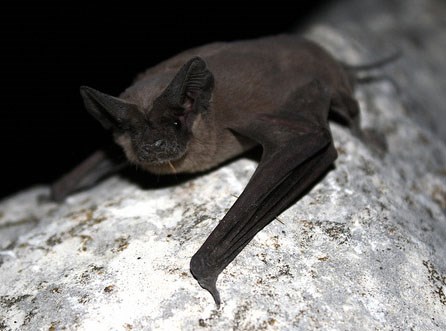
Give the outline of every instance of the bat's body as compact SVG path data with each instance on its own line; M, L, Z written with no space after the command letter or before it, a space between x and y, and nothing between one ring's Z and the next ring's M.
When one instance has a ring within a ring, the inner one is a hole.
M260 230L297 199L325 173L337 156L327 121L330 114L341 120L360 135L358 122L359 107L352 95L351 79L341 64L316 44L298 37L282 35L254 40L228 43L216 43L186 51L146 71L117 99L87 87L80 88L86 107L105 127L113 132L115 140L123 149L129 161L153 173L164 174L175 172L196 172L211 168L259 144L263 146L263 155L256 172L240 197L191 260L191 271L202 287L210 291L217 303L221 301L215 284L219 274ZM54 186L55 198L61 198L75 189L82 178L88 177L91 183L100 176L94 174L96 165L107 165L108 160L101 155L91 158Z
M246 150L258 142L246 140L229 129L235 125L249 121L249 117L258 114L272 114L280 112L281 108L298 88L316 79L324 83L331 89L330 93L351 96L352 88L348 77L339 63L318 46L304 39L285 35L249 41L244 41L229 43L215 43L184 52L150 69L138 77L137 81L120 96L124 99L149 109L152 101L161 94L184 64L197 55L203 59L214 78L215 84L212 94L212 109L204 116L196 120L193 137L189 143L188 152L180 159L171 162L177 172L194 172L208 169ZM168 164L144 166L152 173L171 173L174 169ZM126 153L130 160L134 157Z

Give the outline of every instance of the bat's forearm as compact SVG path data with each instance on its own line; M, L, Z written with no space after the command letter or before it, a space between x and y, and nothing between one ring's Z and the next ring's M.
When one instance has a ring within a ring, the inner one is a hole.
M279 154L261 163L244 191L234 205L191 260L191 271L202 287L209 291L218 305L220 301L219 294L216 288L216 281L219 274L243 249L252 239L261 230L275 218L313 184L325 172L335 159L337 154L331 142L331 137L324 137L325 131L300 137L300 142L305 147L296 153Z

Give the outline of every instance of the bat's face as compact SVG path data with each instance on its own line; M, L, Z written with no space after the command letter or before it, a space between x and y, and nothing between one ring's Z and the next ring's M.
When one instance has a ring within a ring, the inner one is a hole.
M124 136L117 138L118 142L125 141L125 136L130 144L124 142L123 146L128 157L132 161L141 165L152 164L159 164L174 161L182 157L186 152L188 143L191 137L191 127L188 123L188 115L181 109L169 104L166 99L161 96L153 102L152 108L143 113L139 112L135 121L129 121L128 125L123 131L118 133Z
M155 165L172 161L179 159L185 154L191 134L191 128L193 114L190 112L186 113L183 108L189 105L178 106L170 103L164 94L155 99L149 109L143 109L137 105L105 94L88 87L81 87L81 93L88 110L94 117L98 119L105 128L112 130L117 141L123 148L129 160L142 166L147 165Z
M195 119L199 114L207 109L213 85L213 75L208 71L204 62L198 58L194 58L183 66L169 85L150 105L147 109L135 103L108 95L88 87L81 87L81 94L87 109L105 128L113 131L117 142L121 145L130 161L142 166L162 164L180 159L186 153L188 144L193 135L192 128Z

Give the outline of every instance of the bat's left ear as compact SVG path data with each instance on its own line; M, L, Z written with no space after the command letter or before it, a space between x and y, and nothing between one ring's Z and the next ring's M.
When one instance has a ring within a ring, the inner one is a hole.
M204 60L199 57L194 57L185 64L179 71L166 89L163 94L171 105L175 107L179 107L183 108L185 112L194 112L198 113L204 111L208 108L214 85L214 78L212 73L208 69Z
M97 119L103 126L106 130L120 130L132 123L139 123L143 121L141 113L137 110L137 106L122 99L106 94L87 86L81 86L80 91L82 97L87 111Z

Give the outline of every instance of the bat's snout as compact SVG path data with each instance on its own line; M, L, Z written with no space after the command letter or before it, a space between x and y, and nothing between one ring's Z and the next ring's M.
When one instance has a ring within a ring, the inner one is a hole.
M156 164L163 163L169 161L175 160L182 156L183 153L181 153L180 148L177 144L168 141L164 139L158 139L152 142L141 144L137 147L137 155L140 162Z

